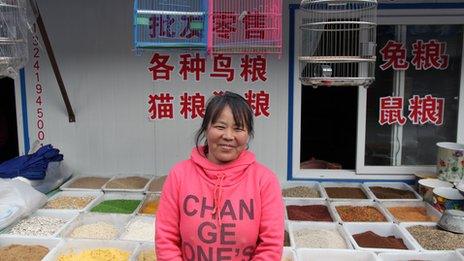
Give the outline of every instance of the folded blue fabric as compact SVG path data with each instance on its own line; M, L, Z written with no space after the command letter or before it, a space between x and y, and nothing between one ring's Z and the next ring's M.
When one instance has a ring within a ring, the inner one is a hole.
M17 157L0 164L0 178L13 178L19 176L21 176L31 180L40 180L45 178L46 172L49 162L62 161L63 159L63 155L59 153L60 151L49 144L42 147L33 154L25 155Z

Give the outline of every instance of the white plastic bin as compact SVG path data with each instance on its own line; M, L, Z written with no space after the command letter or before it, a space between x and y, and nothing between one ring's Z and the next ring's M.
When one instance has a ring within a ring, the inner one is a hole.
M321 185L325 195L327 195L327 199L331 201L351 201L355 200L359 202L360 201L373 201L373 199L371 195L367 190L365 186L361 183L349 182L322 182ZM331 198L328 194L326 190L326 188L330 188L331 187L340 187L357 188L361 189L364 193L366 197L366 199L346 198Z
M295 236L295 231L306 228L315 230L322 229L330 230L334 230L340 234L346 245L346 249L351 249L353 248L351 243L345 232L343 230L340 224L332 222L333 223L327 222L288 222L290 238L291 246L291 247L296 248L309 248L309 247L297 245L296 243ZM323 248L326 249L338 249L336 248Z
M291 199L312 200L323 200L327 198L327 196L321 187L320 183L318 182L309 181L305 182L299 181L296 182L292 181L288 181L284 183L283 183L281 187L282 187L282 191L284 189L292 188L300 186L308 187L309 188L314 189L319 193L319 197L283 197L286 199Z
M281 260L284 261L298 261L295 251L292 248L288 247L284 247L283 250L282 256Z
M154 176L149 175L135 174L125 174L123 175L118 175L111 178L102 188L103 191L108 192L137 192L142 193L146 191L153 177ZM122 188L108 188L107 186L112 182L118 179L128 178L131 177L138 177L146 179L146 181L143 187L141 188L128 189Z
M379 252L403 252L407 251L416 250L420 247L412 240L408 237L404 233L397 224L391 223L366 223L344 223L343 227L355 249L370 251ZM353 235L366 232L371 231L379 235L384 237L389 236L394 236L398 238L402 239L408 250L402 249L380 248L367 248L359 246L355 239L354 240Z
M351 250L330 249L329 251L321 249L316 249L300 248L296 250L297 254L298 260L304 261L308 260L339 261L376 261L380 260L375 253L369 251Z
M389 208L394 207L418 207L425 208L426 210L427 215L432 216L437 218L437 222L439 220L442 214L436 209L432 206L426 202L422 201L385 201L380 203L383 206L394 221L395 223L412 222L420 222L418 221L401 221L396 218L389 210Z
M72 178L66 182L62 185L61 185L60 189L64 191L100 191L104 184L110 180L110 178L108 177L99 176L95 175L84 175L82 176L76 176ZM78 187L74 188L75 187L68 187L77 180L83 178L102 178L107 180L99 187L97 188L82 188Z
M289 220L287 210L287 206L292 205L302 206L315 205L321 205L326 206L329 213L331 217L333 222L337 221L336 215L334 214L329 202L325 200L317 200L311 199L313 200L302 199L298 199L286 198L285 201L285 219L294 222L306 222L308 221L296 220ZM330 222L328 221L310 221L313 222Z
M336 207L343 206L352 206L356 207L361 206L368 206L376 208L385 218L385 221L378 221L381 222L393 222L392 218L381 205L376 202L372 202L360 201L362 202L354 201L344 201L340 202L332 202L331 204L332 212L335 213L336 218L336 222L337 221L341 223L346 222L350 222L342 220L341 216L340 216ZM374 221L369 221L372 222L376 222Z
M120 249L129 253L129 260L133 260L134 250L138 247L138 243L126 241L121 241L99 240L85 240L67 240L62 244L51 252L43 261L56 261L62 255L73 253L79 253L83 251L91 249L104 248L115 248Z
M46 210L60 211L65 210L76 210L82 212L87 210L89 206L90 206L102 196L103 196L103 193L99 191L62 191L57 193L48 199L47 203L58 198L63 197L77 197L92 196L95 198L94 199L90 201L87 205L81 208L69 208L65 209L57 208L45 208L44 209L45 205L41 207L43 208L41 209Z
M363 184L367 187L367 188L369 192L375 200L380 201L378 202L393 201L422 201L422 198L412 187L405 183L401 182L367 182ZM377 187L375 186L382 187L391 188L405 190L411 191L414 194L415 198L413 199L402 199L398 198L394 199L380 199L374 194L370 188L373 187Z
M123 231L119 239L122 240L126 240L144 242L154 242L154 228L155 230L154 224L155 218L153 217L141 216L134 216L124 227ZM143 232L139 230L140 234L141 232L140 237L143 237L147 235L151 235L150 237L145 240L141 238L135 238L139 236L133 234L135 227L133 227L133 223L137 221L142 222L147 226L148 231ZM128 233L132 231L132 234Z
M404 261L417 260L438 261L460 261L464 260L463 258L459 256L456 252L452 251L442 252L436 252L429 251L425 252L421 252L393 253L380 253L379 256L380 260L385 261Z
M94 224L98 222L103 222L111 225L115 227L118 231L114 238L109 240L116 240L120 236L123 231L123 229L128 222L131 216L130 215L110 214L86 213L80 215L70 224L62 231L61 236L65 238L81 239L82 238L75 238L71 237L72 232L77 228L84 225ZM103 238L94 238L90 237L90 238L83 237L82 239L91 239L99 240Z
M97 200L93 202L93 204L89 206L87 212L91 212L93 208L97 206L102 202L109 200L139 200L140 202L133 212L129 213L115 213L97 212L93 212L91 213L110 214L132 214L137 213L145 196L143 195L145 194L133 193L120 193L114 192L112 193L106 193L101 197Z
M24 237L5 237L0 235L0 247L3 247L8 246L13 244L24 245L38 245L46 247L50 250L49 251L44 257L44 259L51 254L53 250L61 244L63 243L63 239L51 238L42 238L34 237L36 238ZM1 256L0 259L1 261Z

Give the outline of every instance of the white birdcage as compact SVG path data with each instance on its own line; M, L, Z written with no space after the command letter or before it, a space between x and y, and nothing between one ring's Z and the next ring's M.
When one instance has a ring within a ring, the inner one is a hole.
M27 33L26 4L26 0L0 0L0 77L16 74L19 68L23 67L26 63L28 54L27 47Z
M302 0L300 7L303 11L303 23L300 27L302 35L302 52L299 57L300 69L300 79L303 84L315 86L369 86L374 80L375 68L377 4L377 0Z

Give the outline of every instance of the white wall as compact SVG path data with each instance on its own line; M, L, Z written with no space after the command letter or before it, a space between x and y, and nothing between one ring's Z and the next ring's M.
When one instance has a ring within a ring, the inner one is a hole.
M69 123L65 107L44 48L40 49L40 81L44 88L43 99L45 143L51 143L62 151L66 161L77 174L95 174L109 176L119 173L155 173L159 175L165 174L175 162L187 158L193 145L193 134L200 124L199 119L191 120L181 119L179 113L175 112L176 120L158 120L153 121L148 119L148 97L150 93L168 92L177 97L184 92L192 93L196 91L206 95L217 89L236 91L241 94L248 90L264 90L270 94L270 117L258 117L255 124L256 132L251 148L257 154L257 159L275 171L281 180L286 179L287 157L287 62L287 46L280 60L274 55L267 56L267 82L246 83L236 75L235 81L229 84L222 80L208 78L206 73L202 78L202 82L181 81L181 76L174 74L171 82L152 81L151 75L147 70L151 56L149 51L138 57L132 51L132 1L122 0L42 0L38 3L77 119L76 123ZM29 134L32 145L37 134L35 79L31 58L25 70L26 78ZM237 74L241 55L237 55L234 59ZM211 72L212 59L206 61L207 67L206 72ZM287 30L287 18L285 18L283 28ZM284 16L289 12L284 4ZM171 60L177 57L176 53L172 52ZM284 45L288 37L284 33ZM179 110L177 101L175 111Z

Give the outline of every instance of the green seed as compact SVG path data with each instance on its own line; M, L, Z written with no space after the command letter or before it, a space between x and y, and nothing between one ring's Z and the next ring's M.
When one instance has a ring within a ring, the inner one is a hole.
M138 206L141 202L141 200L106 200L91 209L91 212L113 213L117 213L130 214L134 212L134 211Z

